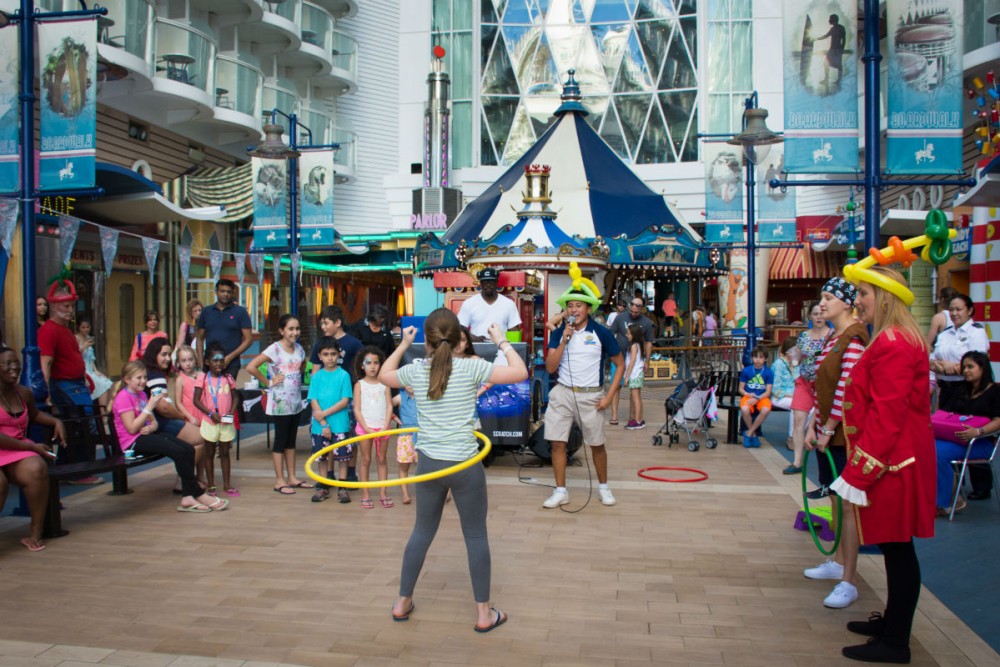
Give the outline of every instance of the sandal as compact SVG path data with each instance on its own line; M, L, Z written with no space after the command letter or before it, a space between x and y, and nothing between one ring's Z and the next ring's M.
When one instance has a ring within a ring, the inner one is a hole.
M176 508L178 512L201 513L209 513L213 510L208 506L199 503L195 505L181 505Z
M296 493L292 487L288 485L283 485L278 487L274 487L273 490L275 492L284 495L291 495Z
M237 488L233 487L225 490L225 492L229 497L234 498L242 496Z
M29 537L21 538L20 542L31 552L38 552L43 550L47 547L41 540L37 541ZM412 604L410 610L412 612ZM407 612L407 618L409 613ZM406 620L405 618L400 620Z
M212 503L208 506L211 511L225 511L229 506L229 501L225 499L217 498L215 502Z
M614 426L618 426L619 424L619 420L617 419L613 419L609 421L609 425Z
M379 502L382 507L387 509L395 506L391 498L387 497L380 497Z
M415 604L411 601L409 609L402 614L397 615L394 610L392 613L392 617L393 621L398 622L403 622L408 621L410 616L415 609Z
M369 498L367 499L362 499L360 504L362 509L374 509L374 502Z
M495 613L496 617L493 623L486 627L481 627L477 625L474 626L474 630L478 633L485 633L489 632L503 624L508 620L508 616L503 612L495 608L491 608L494 613Z
M303 481L300 481L295 484L289 486L294 488L311 489L315 487L310 484Z
M217 496L217 487L215 486L211 486L207 488L206 493L209 495L214 497Z

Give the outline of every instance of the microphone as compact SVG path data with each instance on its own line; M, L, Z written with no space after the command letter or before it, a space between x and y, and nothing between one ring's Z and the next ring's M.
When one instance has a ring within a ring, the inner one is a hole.
M575 324L576 319L576 315L569 315L567 318L567 322L570 326L571 325Z

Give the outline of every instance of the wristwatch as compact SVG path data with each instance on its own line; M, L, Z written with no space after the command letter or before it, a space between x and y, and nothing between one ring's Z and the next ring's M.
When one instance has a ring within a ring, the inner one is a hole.
M824 426L820 426L818 429L821 434L828 436L833 436L837 430L833 429L828 429Z

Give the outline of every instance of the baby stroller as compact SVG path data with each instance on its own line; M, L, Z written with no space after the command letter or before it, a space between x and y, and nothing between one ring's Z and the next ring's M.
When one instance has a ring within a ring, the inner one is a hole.
M697 451L701 444L693 437L700 431L705 431L706 437L705 445L709 450L717 447L718 441L710 435L709 430L715 416L715 388L712 374L704 373L697 379L691 378L681 383L670 397L665 401L666 422L652 438L652 444L660 447L663 443L663 435L667 436L668 447L679 441L681 432L686 433L689 451Z

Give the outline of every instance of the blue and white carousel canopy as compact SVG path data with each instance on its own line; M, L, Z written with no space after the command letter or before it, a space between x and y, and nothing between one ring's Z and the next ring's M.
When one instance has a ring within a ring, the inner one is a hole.
M629 169L578 112L571 111L564 114L528 151L482 194L466 207L443 237L442 241L456 243L463 240L470 244L479 239L491 238L506 226L518 224L514 212L522 207L522 193L526 188L525 166L536 164L551 165L552 208L557 214L556 230L549 230L551 244L536 235L531 238L535 244L543 246L557 245L571 237L590 239L600 236L606 239L622 235L631 238L651 228L664 226L683 234L688 234L662 196L653 191Z

